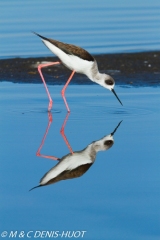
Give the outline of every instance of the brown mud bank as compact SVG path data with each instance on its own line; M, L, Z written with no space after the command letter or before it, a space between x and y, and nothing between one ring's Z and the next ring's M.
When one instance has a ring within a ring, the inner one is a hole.
M96 58L99 68L100 72L104 72L109 74L116 80L116 85L141 86L160 86L160 52L155 52L132 53L118 54L111 54L99 55L93 56ZM58 59L55 57L38 57L36 58L24 58L2 59L0 61L0 81L7 81L17 83L42 83L41 79L37 70L37 67L40 63L57 61ZM43 73L48 84L64 84L71 72L61 64L50 67L43 68ZM71 82L71 84L94 84L85 76L77 73Z

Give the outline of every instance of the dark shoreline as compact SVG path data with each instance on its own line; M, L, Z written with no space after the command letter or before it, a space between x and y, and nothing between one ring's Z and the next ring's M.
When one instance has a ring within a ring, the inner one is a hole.
M155 51L153 52L133 53L115 54L95 55L98 65L100 72L104 72L110 74L115 80L117 85L140 86L160 86L160 51ZM37 70L37 66L39 63L47 61L51 62L59 60L55 57L38 57L34 58L24 58L2 59L0 61L0 81L7 81L15 83L42 83L41 79ZM47 84L64 84L71 72L71 71L66 68L62 65L58 65L54 67L49 67L43 70ZM71 82L71 84L94 84L85 76L77 73Z

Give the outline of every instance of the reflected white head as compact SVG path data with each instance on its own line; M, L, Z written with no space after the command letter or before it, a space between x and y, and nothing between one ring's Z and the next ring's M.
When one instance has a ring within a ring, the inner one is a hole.
M108 135L98 141L94 142L93 145L94 148L96 152L100 151L104 151L109 149L110 148L111 148L114 143L114 140L112 135L110 135L112 134Z

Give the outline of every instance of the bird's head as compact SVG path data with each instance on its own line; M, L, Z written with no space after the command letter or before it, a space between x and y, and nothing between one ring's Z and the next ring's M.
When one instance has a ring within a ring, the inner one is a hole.
M104 87L105 88L106 88L111 91L112 91L113 88L114 90L115 83L114 79L109 75L105 74L99 74L99 75L96 82L100 85Z
M113 92L113 93L116 97L122 106L123 104L122 103L118 97L114 89L115 83L114 79L109 75L105 74L101 75L104 76L100 79L99 84L105 88L106 88Z
M114 145L114 140L112 135L110 135L112 134L108 135L97 141L93 142L93 146L95 151L97 152L100 151L105 151L112 147L113 143Z

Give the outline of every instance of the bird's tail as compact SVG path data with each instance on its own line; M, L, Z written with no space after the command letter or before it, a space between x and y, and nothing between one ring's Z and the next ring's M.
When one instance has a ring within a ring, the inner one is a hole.
M33 31L31 32L33 33L41 38L42 39L47 40L49 39Z

